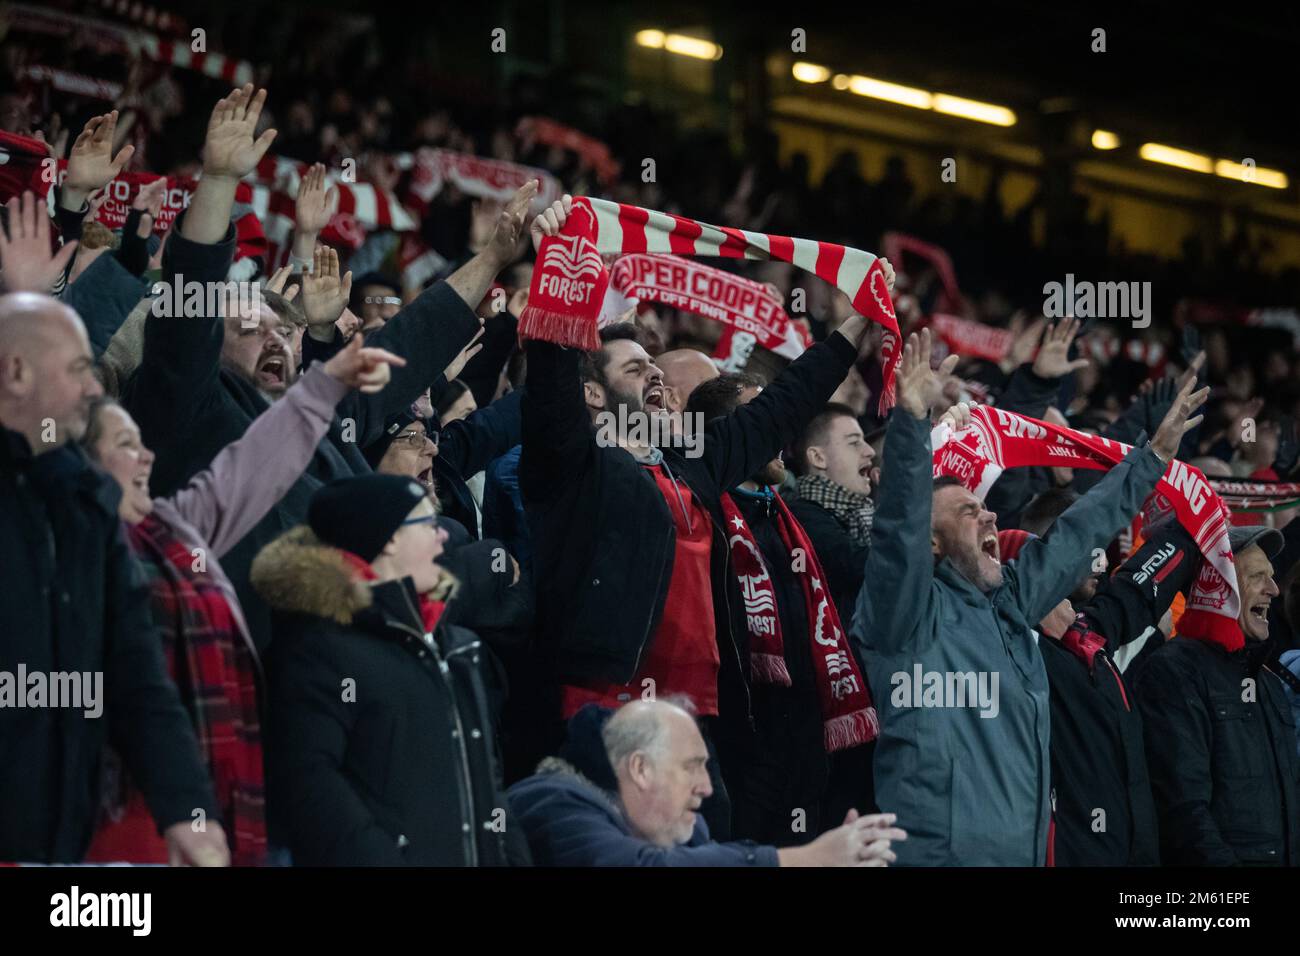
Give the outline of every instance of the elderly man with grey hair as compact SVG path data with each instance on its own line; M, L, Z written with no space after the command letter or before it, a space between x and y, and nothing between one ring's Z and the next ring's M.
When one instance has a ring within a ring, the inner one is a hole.
M541 866L886 866L895 859L890 841L906 839L906 833L893 827L895 814L860 815L851 810L843 824L804 846L779 849L747 842L719 843L712 841L697 808L712 792L707 768L708 753L687 702L671 699L632 701L615 712L589 704L572 717L562 758L549 758L540 764L537 773L509 789L510 805L526 832L534 859Z

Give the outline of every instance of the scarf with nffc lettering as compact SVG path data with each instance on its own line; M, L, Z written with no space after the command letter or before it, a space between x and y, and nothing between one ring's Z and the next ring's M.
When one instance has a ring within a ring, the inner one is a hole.
M788 262L836 286L850 298L854 310L882 328L880 354L883 367L883 384L879 407L882 414L894 405L894 375L900 356L900 334L883 267L875 255L834 243L772 235L707 224L683 217L591 197L576 197L565 226L557 236L544 238L540 246L528 301L519 325L520 339L537 339L594 352L600 346L596 325L610 279L601 254L656 253Z
M773 495L776 528L788 552L797 558L790 564L801 586L814 675L823 718L824 746L828 753L874 741L879 731L878 716L849 646L813 545L778 493ZM720 500L726 520L733 567L742 589L749 635L751 672L755 683L792 686L786 660L774 584L752 533L730 494L724 494Z
M982 498L1005 468L1028 466L1059 466L1106 470L1123 459L1132 446L1011 413L994 407L978 406L971 409L971 424L955 435L947 421L934 428L931 436L934 476L956 475L972 493ZM1159 480L1143 510L1160 514L1171 512L1193 538L1205 559L1187 602L1187 609L1179 623L1179 634L1209 640L1233 650L1245 645L1238 623L1240 596L1228 535L1230 512L1200 470L1174 459Z

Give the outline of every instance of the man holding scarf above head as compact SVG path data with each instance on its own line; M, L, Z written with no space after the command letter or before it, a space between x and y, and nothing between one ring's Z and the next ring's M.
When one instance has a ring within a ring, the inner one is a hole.
M1048 683L1033 627L1070 593L1091 567L1093 549L1102 548L1133 517L1172 459L1184 432L1200 420L1187 418L1206 396L1187 383L1149 445L1132 450L1098 485L1059 518L1050 539L1028 542L1011 565L1000 566L995 517L957 478L933 479L928 396L938 394L937 380L956 360L950 356L936 372L930 369L931 334L926 329L907 343L898 377L899 409L891 418L867 570L853 626L882 718L875 759L876 801L896 810L911 839L899 849L899 864L1037 866L1047 862L1050 780ZM965 428L970 411L960 404L948 412L955 431ZM994 691L973 702L966 692L973 684Z
M535 553L540 640L561 695L559 710L566 719L589 701L615 708L632 699L687 694L698 711L707 741L725 752L724 739L754 734L748 690L749 655L743 607L728 593L735 587L721 494L759 472L826 402L854 364L867 322L854 314L827 341L811 347L751 403L706 426L702 445L656 448L635 428L592 428L601 412L621 423L667 414L662 373L641 345L614 325L597 340L593 314L589 332L599 348L591 353L533 336L527 344L528 374L520 481ZM574 258L569 246L542 240L559 235L576 204L566 197L537 217L532 230L542 264ZM702 811L718 839L729 838L721 777L714 778L715 803ZM580 326L584 319L575 308L572 315L554 312L556 323ZM869 273L880 283L892 280L892 270L874 262ZM584 249L577 235L567 235L575 249ZM587 275L584 258L574 274Z

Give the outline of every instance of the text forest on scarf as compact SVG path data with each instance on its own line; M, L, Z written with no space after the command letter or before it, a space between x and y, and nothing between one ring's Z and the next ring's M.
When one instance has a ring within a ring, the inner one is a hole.
M1057 466L1107 470L1126 456L1132 446L987 406L972 407L970 425L956 434L947 421L934 428L931 436L934 476L954 475L981 500L1004 469L1012 467ZM1231 650L1245 645L1238 623L1240 596L1228 534L1231 513L1201 471L1176 459L1168 465L1143 510L1147 514L1173 514L1193 538L1205 559L1187 602L1187 609L1179 623L1180 635L1213 640Z
M542 240L527 305L518 328L521 339L537 339L590 351L599 349L598 319L610 278L600 254L651 253L783 261L790 263L836 286L849 297L855 311L883 328L880 353L883 370L883 384L879 407L882 414L894 405L894 375L900 356L900 336L883 266L875 255L838 244L762 233L706 224L683 217L601 199L576 197L565 226L558 235Z

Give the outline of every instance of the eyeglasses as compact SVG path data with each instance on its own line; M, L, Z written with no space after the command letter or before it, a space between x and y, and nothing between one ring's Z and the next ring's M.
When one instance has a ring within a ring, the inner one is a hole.
M365 296L362 301L366 304L387 305L402 305L402 298L395 296Z
M438 432L412 431L414 432L404 432L400 434L393 439L393 443L402 443L414 448L422 447L426 441L431 444L436 448L438 445Z
M419 518L405 520L401 522L401 526L424 524L431 524L435 529L438 526L439 516L435 514Z

